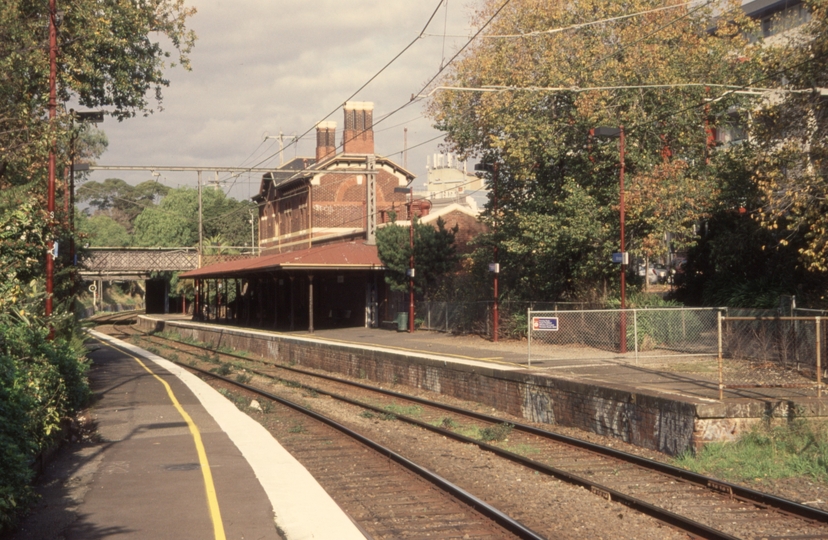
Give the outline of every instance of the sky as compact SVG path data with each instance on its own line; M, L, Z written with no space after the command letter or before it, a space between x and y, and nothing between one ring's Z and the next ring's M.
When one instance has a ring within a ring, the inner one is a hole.
M263 137L283 133L286 142L310 129L310 134L284 151L285 160L298 156L315 156L315 123L326 119L337 122L337 140L340 144L344 113L339 106L418 36L440 1L434 0L188 0L198 11L189 24L199 37L191 56L192 72L178 67L166 71L171 85L163 90L163 111L118 122L108 116L101 126L110 143L97 165L186 166L204 167L204 182L217 179L208 167L278 167L278 141ZM468 24L479 0L446 0L439 9L422 38L352 100L374 102L374 122L408 102L473 33ZM425 143L440 135L423 115L423 102L409 106L375 126L376 153L403 164L404 128L408 128L408 169L418 176L414 187L424 184L427 156L439 151L440 139ZM150 172L93 171L89 179L121 178L133 184L153 178L172 187L197 185L197 173L157 171L155 176ZM227 173L219 175L226 193L238 199L250 198L257 192L262 173L246 173L234 178Z

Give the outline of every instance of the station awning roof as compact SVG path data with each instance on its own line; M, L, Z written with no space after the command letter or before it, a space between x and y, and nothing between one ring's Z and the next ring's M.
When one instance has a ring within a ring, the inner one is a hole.
M381 270L385 268L379 258L376 245L367 245L362 241L330 244L297 251L261 256L253 258L226 262L210 265L181 274L180 278L191 279L240 277L244 275L279 270L320 270L324 271L359 270Z

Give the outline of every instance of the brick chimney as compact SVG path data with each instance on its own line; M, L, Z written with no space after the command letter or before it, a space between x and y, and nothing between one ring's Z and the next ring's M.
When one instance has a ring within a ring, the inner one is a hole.
M328 121L320 122L317 126L316 163L320 163L325 160L336 155L336 145L335 138L336 122Z
M374 154L373 111L373 102L346 102L344 107L345 123L343 138L343 152L351 154Z

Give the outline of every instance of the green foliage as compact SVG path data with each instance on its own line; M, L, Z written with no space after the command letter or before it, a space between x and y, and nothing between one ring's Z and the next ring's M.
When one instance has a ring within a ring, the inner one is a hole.
M415 216L414 223L414 232L415 288L418 293L427 295L436 286L438 279L454 270L459 259L454 242L458 227L447 229L442 218L437 218L436 227L421 223ZM409 281L406 273L410 266L411 249L410 244L410 231L393 222L377 231L377 246L380 258L387 269L385 278L392 290L403 292L408 291Z
M49 331L42 321L21 315L23 309L14 308L12 312L0 312L0 404L0 459L0 526L0 532L12 525L17 517L34 498L29 485L33 473L30 466L36 455L55 442L63 419L85 403L89 392L85 375L87 364L83 359L83 348L80 340L67 341L63 339L47 340Z
M135 220L134 245L139 246L195 246L198 241L198 193L196 189L185 187L170 190L157 206L145 208ZM203 215L212 217L203 220L206 243L212 238L222 245L241 246L249 244L249 215L247 211L253 204L249 201L239 201L227 197L221 190L207 189L202 192Z
M149 180L133 186L120 179L110 178L101 183L93 181L85 183L77 189L76 200L80 202L87 202L91 207L96 209L96 215L102 213L116 219L128 232L132 231L136 217L147 208L155 206L156 202L171 190L167 187L153 180Z
M479 437L482 442L497 442L506 440L513 429L514 425L507 423L502 423L496 425L484 428L479 430Z
M766 422L757 425L735 442L707 444L697 455L687 453L676 460L677 465L702 474L711 475L731 481L744 481L798 477L808 477L821 482L828 482L828 429L823 422L799 418L783 425L773 426Z
M691 81L712 84L747 84L759 70L748 53L750 46L737 30L751 27L734 1L723 7L730 16L716 18L706 6L682 7L567 31L551 32L547 30L663 7L656 0L558 2L521 0L508 3L485 33L497 35L533 34L520 38L490 38L476 41L438 84L455 88L506 87L503 92L464 92L445 90L434 93L429 111L438 128L446 132L451 149L499 166L485 178L492 194L483 216L492 233L480 240L475 259L478 269L498 246L504 295L522 299L593 298L606 288L617 288L617 270L608 260L619 244L619 141L589 137L590 130L600 126L626 126L626 249L636 255L660 255L666 253L665 231L692 242L692 224L706 214L717 189L716 179L705 171L704 105L711 93L703 86L682 85ZM711 120L746 100L731 94L708 105ZM486 0L473 23L480 24L494 14L503 2ZM674 83L675 87L644 88Z
M799 260L812 272L828 273L828 144L828 108L820 89L828 88L828 74L824 68L828 57L828 0L808 0L804 3L810 13L810 20L796 31L780 36L759 51L768 86L786 90L758 102L752 114L751 141L758 147L757 157L752 164L753 177L764 197L758 221L771 232L785 231L779 242L785 246L792 238L801 240L797 253Z
M60 6L58 39L57 100L59 104L75 101L83 108L105 107L111 116L120 119L151 112L150 90L160 106L161 89L169 83L163 75L172 52L178 53L178 62L188 68L188 56L195 40L194 34L185 27L187 20L196 10L185 6L183 0L161 0L150 2L99 2L95 0L74 0ZM56 134L62 156L58 171L66 162L70 125L68 111L59 109L57 121L52 126L46 121L49 96L48 3L44 0L5 0L0 6L0 168L0 184L22 185L44 180L49 137Z
M82 242L92 247L122 247L129 246L131 242L131 237L126 228L108 215L100 213L89 217L84 212L76 212L76 230Z

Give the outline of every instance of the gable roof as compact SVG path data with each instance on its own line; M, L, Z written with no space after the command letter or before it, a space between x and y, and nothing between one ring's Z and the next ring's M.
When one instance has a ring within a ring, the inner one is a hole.
M366 165L368 158L368 154L350 154L340 153L318 164L313 158L296 158L278 169L264 174L260 186L259 193L252 199L258 202L264 201L268 187L282 187L298 181L310 178L317 174L323 174L327 172L342 173L365 174ZM377 166L385 165L403 174L410 182L417 176L388 158L376 155L375 160ZM348 164L354 164L361 168L353 169L347 168Z

